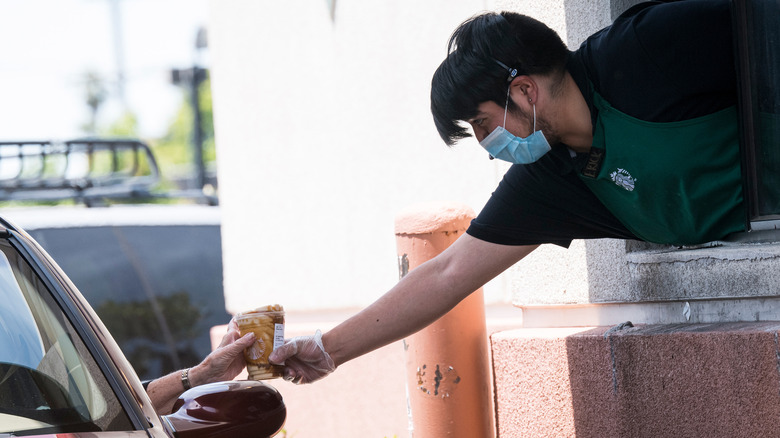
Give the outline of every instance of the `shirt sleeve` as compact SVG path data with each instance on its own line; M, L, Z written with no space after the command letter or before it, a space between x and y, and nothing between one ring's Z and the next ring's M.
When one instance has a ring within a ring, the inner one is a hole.
M573 168L568 151L564 146L555 146L552 151L535 163L527 165L512 165L481 212L471 223L466 233L476 238L493 243L509 245L531 245L547 243L568 247L572 239L585 238L615 238L632 239L636 238L605 208L580 180Z

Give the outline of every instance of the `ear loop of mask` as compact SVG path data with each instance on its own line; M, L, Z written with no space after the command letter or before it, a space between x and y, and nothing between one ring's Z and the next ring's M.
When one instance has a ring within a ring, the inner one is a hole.
M511 85L509 85L507 91L507 95L505 105L505 112L503 120L503 126L501 126L505 129L506 124L506 120L508 108L508 102L510 93ZM533 105L533 132L536 132L536 117L535 104L531 104Z
M508 107L508 102L510 95L510 93L511 85L508 85L507 89L507 93L505 103L505 112L503 120L503 124L502 126L505 130Z
M505 130L506 123L506 119L508 108L508 102L510 94L511 86L511 82L518 74L518 69L514 68L508 66L497 59L493 58L493 61L509 73L507 80L507 94L505 104L505 112L503 122L503 127ZM534 129L535 127L535 105L534 107Z

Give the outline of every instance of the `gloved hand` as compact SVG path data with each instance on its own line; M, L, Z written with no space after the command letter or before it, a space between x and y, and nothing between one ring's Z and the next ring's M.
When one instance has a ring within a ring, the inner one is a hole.
M285 365L285 372L284 379L297 384L311 383L324 377L333 372L337 366L323 347L321 330L317 330L313 336L300 336L287 340L284 345L275 349L269 357L269 362L279 365Z

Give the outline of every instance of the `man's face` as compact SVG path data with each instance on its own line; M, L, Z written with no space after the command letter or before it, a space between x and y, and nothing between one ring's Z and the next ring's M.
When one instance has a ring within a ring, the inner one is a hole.
M504 125L504 107L497 105L495 102L489 101L480 104L477 109L477 115L466 121L471 126L476 138L480 142L498 126L503 126L508 131L514 135L520 137L526 137L532 134L533 130L533 114L529 117L518 108L506 114L506 125Z
M498 126L503 126L504 120L504 108L491 101L480 103L477 109L477 115L473 118L466 121L471 126L475 136L480 142ZM512 108L507 112L505 129L514 135L523 138L530 136L534 131L534 117L533 112L527 113L519 106L515 106L513 111ZM554 145L560 142L560 137L558 133L546 119L542 116L539 106L536 109L536 130L541 130L549 143Z

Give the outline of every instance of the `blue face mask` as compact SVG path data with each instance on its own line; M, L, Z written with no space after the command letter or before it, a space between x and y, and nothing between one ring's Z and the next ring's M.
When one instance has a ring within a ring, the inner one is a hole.
M535 104L534 106L534 131L530 136L523 138L515 136L508 131L503 126L499 126L479 143L483 148L488 151L491 156L514 164L528 164L536 161L552 149L541 131L536 131L536 121ZM504 126L506 121L506 113L508 105L508 92L507 94L507 107L505 107Z

